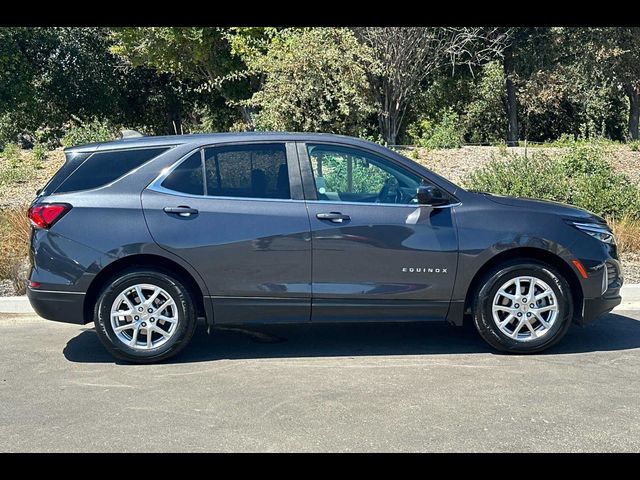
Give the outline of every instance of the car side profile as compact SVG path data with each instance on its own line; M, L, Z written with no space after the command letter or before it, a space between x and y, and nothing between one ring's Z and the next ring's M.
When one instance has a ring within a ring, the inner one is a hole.
M586 324L619 304L623 280L613 234L603 219L587 211L561 204L468 191L390 149L360 139L328 134L286 133L233 133L132 138L65 149L66 161L30 205L32 267L26 292L35 311L45 319L80 324L94 322L100 340L116 358L147 364L174 356L189 343L199 318L210 325L267 323L447 321L459 327L467 317L490 346L511 353L537 353L559 342L572 323Z

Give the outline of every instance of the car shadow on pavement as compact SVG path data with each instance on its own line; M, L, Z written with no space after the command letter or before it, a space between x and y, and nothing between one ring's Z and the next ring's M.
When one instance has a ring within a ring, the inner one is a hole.
M500 354L487 346L471 326L456 328L444 323L396 323L348 324L264 325L252 327L226 327L214 328L207 336L205 325L200 325L192 341L183 352L164 363L187 363L229 359L313 357L399 355L420 355L488 353ZM640 348L640 321L620 314L610 314L586 327L572 327L561 343L542 354L567 354ZM96 363L127 363L117 361L105 351L92 328L83 331L68 342L64 350L65 357L71 362Z

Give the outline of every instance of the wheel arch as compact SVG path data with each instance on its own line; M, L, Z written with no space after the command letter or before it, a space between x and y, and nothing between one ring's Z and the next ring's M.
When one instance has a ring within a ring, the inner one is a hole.
M191 293L194 300L198 317L205 317L208 324L213 323L213 312L205 297L204 292L194 277L186 268L174 261L162 256L151 254L135 254L120 258L108 264L93 278L86 292L83 308L85 321L88 322L92 321L94 307L100 293L107 282L120 272L130 268L141 267L155 268L167 271L177 277Z
M584 297L582 287L576 273L566 261L561 257L549 251L537 248L527 247L520 247L504 251L496 255L490 259L477 271L468 287L464 303L464 314L471 313L471 308L474 296L481 287L481 282L486 273L497 266L508 261L518 259L529 260L534 260L556 269L566 280L569 285L574 308L573 313L574 319L581 314Z

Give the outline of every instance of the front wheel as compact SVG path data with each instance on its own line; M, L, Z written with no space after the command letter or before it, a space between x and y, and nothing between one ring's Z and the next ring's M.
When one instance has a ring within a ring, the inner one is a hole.
M548 348L557 343L566 333L571 323L573 312L572 300L568 282L554 269L538 262L521 260L500 265L485 276L483 283L474 300L473 311L473 318L476 328L484 340L498 350L513 353L535 353Z
M197 315L189 292L180 281L167 272L149 269L135 269L120 273L107 284L99 296L94 311L95 328L99 338L110 353L117 358L137 363L150 363L160 361L175 355L188 343L193 335L197 321Z

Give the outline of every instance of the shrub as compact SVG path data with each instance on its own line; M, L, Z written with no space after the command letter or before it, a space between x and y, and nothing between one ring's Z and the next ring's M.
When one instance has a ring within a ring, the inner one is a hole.
M636 140L631 142L630 141L629 146L630 150L636 152L640 151L640 141Z
M414 123L407 128L407 135L413 145L432 149L441 149L460 148L462 145L462 130L460 126L459 118L457 114L450 109L442 113L439 121L435 123L428 119L423 118Z
M29 172L28 166L23 160L17 145L13 143L5 145L1 154L4 161L0 166L0 186L10 184L23 182L28 178Z
M506 161L493 160L482 169L473 173L465 179L464 183L472 189L500 194L544 199L568 203L588 210L600 215L618 219L627 217L640 220L640 189L632 184L626 175L616 173L606 159L607 146L598 142L582 142L572 143L565 153L556 159L551 159L542 154L534 154L530 159L511 153Z
M36 162L40 162L45 160L47 157L47 150L44 144L40 143L36 143L33 147L32 152L32 157Z
M616 237L617 244L619 253L623 254L629 252L635 252L640 253L640 221L634 219L628 214L617 220L610 219L609 223Z
M68 147L90 143L109 141L115 139L117 131L110 123L104 120L93 119L89 122L76 124L69 127L61 141L63 146Z
M26 214L26 207L9 209L0 212L0 242L3 247L0 251L0 279L7 279L11 281L17 295L21 295L25 293L27 279L29 274L28 267L28 257L29 241L31 230L29 222Z
M494 159L483 168L470 174L464 182L471 189L505 195L538 198L565 202L568 201L568 185L567 180L562 173L561 165L543 154L536 154L528 158L512 153L507 153L503 160Z

